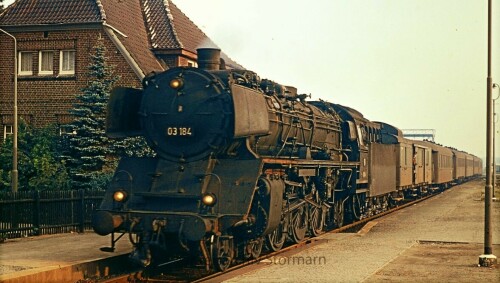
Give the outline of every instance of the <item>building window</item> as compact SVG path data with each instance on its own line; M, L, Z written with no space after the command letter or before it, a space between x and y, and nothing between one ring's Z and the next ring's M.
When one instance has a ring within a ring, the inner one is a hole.
M18 74L21 75L33 75L33 53L31 52L19 52L19 63Z
M64 75L71 75L75 74L75 56L76 52L73 50L61 50L60 53L60 67L59 74Z
M39 54L39 75L52 75L53 73L53 62L54 52L52 51L40 51Z
M12 135L13 133L13 126L11 125L4 125L3 136L4 141L6 139L8 135Z
M72 125L60 125L59 128L59 135L61 136L76 135L76 130L75 130L70 126Z

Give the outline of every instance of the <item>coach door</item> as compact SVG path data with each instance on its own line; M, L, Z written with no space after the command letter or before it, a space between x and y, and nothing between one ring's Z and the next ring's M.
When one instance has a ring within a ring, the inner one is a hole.
M428 184L432 183L433 179L433 175L432 174L433 170L432 161L432 149L428 148L424 148L424 181L427 185Z
M414 152L413 161L414 169L414 184L419 185L432 182L432 168L431 153L431 149L429 148L418 145L414 145Z
M413 169L414 177L413 179L415 186L424 182L424 148L420 147L421 146L414 145L413 156Z

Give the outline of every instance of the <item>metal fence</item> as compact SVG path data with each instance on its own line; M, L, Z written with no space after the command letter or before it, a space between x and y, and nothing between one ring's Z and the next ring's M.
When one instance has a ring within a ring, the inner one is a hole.
M74 190L72 191L23 191L15 193L9 192L0 192L0 238L16 238L40 235L73 232L82 232L91 229L90 225L92 212L100 203L104 195L104 190L93 190L89 191L81 190Z

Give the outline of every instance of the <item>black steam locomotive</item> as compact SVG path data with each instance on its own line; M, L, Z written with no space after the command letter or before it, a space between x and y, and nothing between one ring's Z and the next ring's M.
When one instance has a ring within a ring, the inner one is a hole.
M431 177L433 157L445 154L429 146L419 145L403 139L399 130L387 124L368 121L356 110L323 101L305 102L306 95L298 94L295 88L262 79L249 70L225 69L219 49L198 49L198 68L180 67L147 76L143 82L143 90L116 88L108 104L107 132L110 137L143 135L157 155L151 158L123 158L117 168L111 184L100 207L94 215L92 222L95 232L101 235L112 234L112 247L121 236L115 239L115 233L128 234L134 248L130 258L144 266L171 256L187 255L202 259L209 269L225 270L236 258L245 259L258 257L264 247L278 251L286 241L299 242L306 237L320 234L328 227L342 226L345 221L359 219L384 210L399 200L424 194L434 188L447 186L459 178L440 181ZM410 160L410 184L404 184L405 176L398 165L408 156ZM421 182L418 175L421 168L428 178Z

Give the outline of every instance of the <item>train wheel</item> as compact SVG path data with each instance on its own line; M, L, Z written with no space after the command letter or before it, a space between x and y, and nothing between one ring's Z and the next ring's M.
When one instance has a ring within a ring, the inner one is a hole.
M384 197L383 195L382 202L382 212L384 212L388 210L389 208L389 198L386 194Z
M366 218L367 214L367 206L365 202L366 199L364 195L360 194L357 194L350 197L350 200L347 201L349 206L348 212L349 211L350 212L348 216L349 218L349 223L357 221Z
M244 251L244 258L247 259L255 259L259 257L262 251L264 240L262 237L258 237L260 238L250 240L245 244Z
M291 229L290 237L293 242L298 243L302 241L305 237L308 227L308 223L307 210L305 205L301 205L301 206L292 212L292 216Z
M310 231L312 236L318 236L324 232L324 229L326 212L324 211L322 206L316 207L318 206L312 206L311 204L310 215Z
M211 239L210 249L213 266L214 269L218 271L225 271L231 264L234 258L234 245L232 237L220 237L214 235Z
M280 224L274 231L267 235L266 236L266 240L268 248L273 251L277 251L281 249L283 246L286 238L286 234L283 231L283 225L281 222Z
M344 206L343 202L339 201L336 201L333 206L333 221L334 227L339 228L343 226L344 222L345 213L344 212Z

